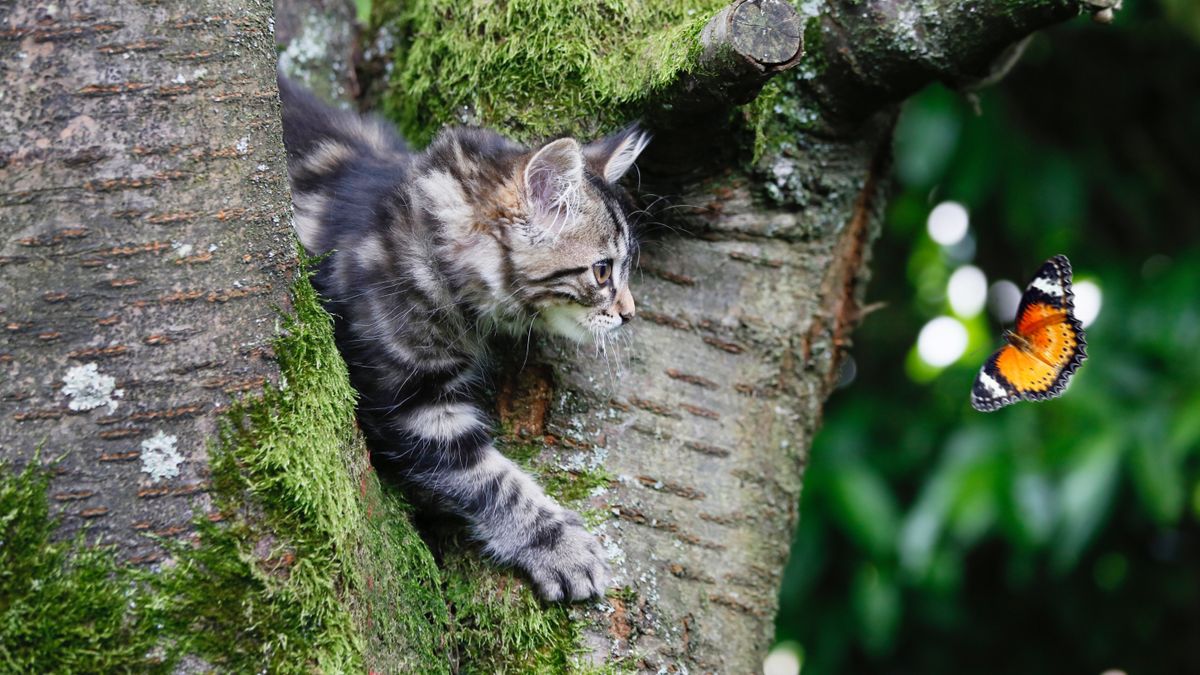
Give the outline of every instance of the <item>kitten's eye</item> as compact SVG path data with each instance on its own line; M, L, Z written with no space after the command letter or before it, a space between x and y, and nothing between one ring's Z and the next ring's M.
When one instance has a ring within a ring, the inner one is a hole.
M612 267L611 264L611 260L606 260L595 263L592 268L597 283L602 286L608 282L611 276Z

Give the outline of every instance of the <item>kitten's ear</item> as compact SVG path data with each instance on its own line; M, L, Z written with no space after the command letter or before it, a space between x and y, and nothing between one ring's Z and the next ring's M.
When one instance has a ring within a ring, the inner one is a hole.
M592 170L603 177L607 182L615 183L630 169L638 157L650 142L652 136L635 124L615 134L588 144L583 151Z
M526 194L535 212L544 213L556 212L565 207L569 207L572 197L581 186L583 179L583 157L578 142L571 138L562 138L545 145L529 160L524 173L524 181Z

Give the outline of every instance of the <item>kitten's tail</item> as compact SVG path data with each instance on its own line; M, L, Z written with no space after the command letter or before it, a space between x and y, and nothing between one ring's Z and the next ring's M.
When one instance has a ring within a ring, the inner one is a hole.
M346 217L346 210L369 208L374 200L362 198L363 192L380 181L393 181L404 172L408 159L407 148L391 126L381 120L334 108L321 101L311 92L279 73L278 80L282 111L282 126L294 207L294 227L301 242L310 255L321 255L335 248L337 229L330 227L329 210L333 209ZM345 217L345 222L368 222L370 214L359 214L359 218Z
M386 161L404 160L408 153L408 148L390 125L380 119L362 116L350 111L339 110L321 101L311 92L279 72L277 76L281 102L284 143L288 153L289 170L293 175L293 187L299 189L297 174L321 174L334 170L336 166L350 157L367 158L371 157Z

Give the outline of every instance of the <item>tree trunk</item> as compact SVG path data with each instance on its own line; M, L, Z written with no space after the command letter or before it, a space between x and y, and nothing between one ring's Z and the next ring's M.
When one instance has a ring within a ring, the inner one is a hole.
M2 312L5 327L0 348L5 370L0 443L8 456L62 458L51 496L71 530L86 522L98 541L117 543L135 563L158 561L163 551L142 533L173 537L188 535L194 507L207 508L206 440L215 435L221 413L236 397L256 395L279 376L270 348L296 265L278 123L269 5L232 0L157 6L137 3L85 1L62 7L20 2L3 10L4 115L0 120L0 230L3 234Z
M740 0L713 20L725 20L740 8L773 40L753 48L710 23L670 81L607 104L624 118L643 116L659 136L645 162L644 191L671 194L672 208L654 210L667 229L647 239L635 287L640 315L632 339L617 352L596 356L551 343L513 360L498 390L498 409L506 451L528 461L551 492L586 514L611 554L620 590L592 606L540 608L510 574L482 564L470 549L451 544L439 550L439 570L388 490L381 492L354 437L344 370L331 356L331 336L305 280L289 295L297 266L278 128L269 6L247 0L141 3L80 0L53 12L23 2L0 10L4 114L0 144L0 368L0 446L6 459L58 458L50 496L68 534L86 523L90 540L118 544L121 558L200 588L230 588L229 578L249 580L239 610L222 614L173 583L150 585L162 605L187 608L182 627L231 636L224 646L167 631L168 656L155 661L300 670L554 670L573 663L651 671L756 672L772 637L777 589L795 519L803 463L859 314L870 248L884 209L894 104L934 78L964 87L989 80L1010 63L1011 46L1043 25L1113 6L1105 0L1020 0L983 6L968 0L833 2L795 12L772 0ZM468 113L519 136L535 134L539 111L507 117L477 106ZM772 77L778 81L749 125L735 111ZM232 532L232 573L212 555ZM583 110L561 126L591 129L597 122ZM462 28L446 13L423 19L450 31ZM804 29L805 56L787 47ZM312 28L303 19L286 23L301 35ZM145 533L190 543L173 547Z

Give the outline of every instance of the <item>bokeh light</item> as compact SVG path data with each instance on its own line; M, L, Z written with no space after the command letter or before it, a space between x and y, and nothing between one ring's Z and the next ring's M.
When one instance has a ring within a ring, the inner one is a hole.
M918 355L925 363L938 368L946 367L958 360L965 351L968 343L968 333L961 322L951 317L942 316L929 321L921 330L918 337L917 346Z
M1091 281L1085 280L1074 284L1074 300L1076 317L1084 327L1090 325L1098 315L1102 305L1102 293L1098 285Z
M975 317L983 308L988 298L988 289L986 277L978 267L966 265L957 269L949 278L947 292L949 303L953 311L961 317L967 318Z
M1019 287L1010 280L998 280L991 285L988 294L988 305L993 317L999 322L1005 324L1012 323L1015 318L1016 312L1019 305L1022 293Z
M957 243L967 234L969 223L968 212L962 204L947 201L939 204L930 212L927 222L928 233L935 242L943 246L952 246Z
M793 642L782 642L773 648L763 662L763 675L799 675L802 663L799 645Z

